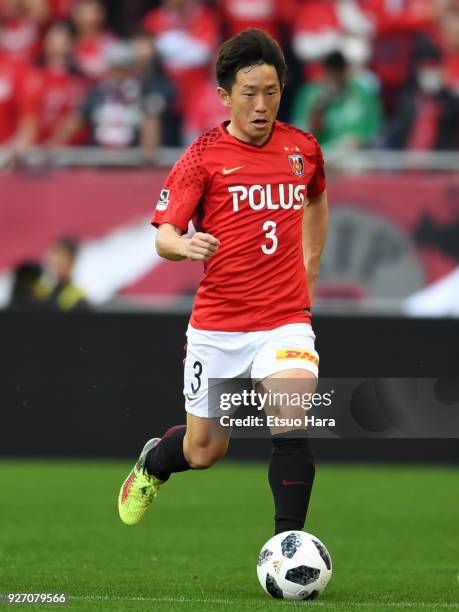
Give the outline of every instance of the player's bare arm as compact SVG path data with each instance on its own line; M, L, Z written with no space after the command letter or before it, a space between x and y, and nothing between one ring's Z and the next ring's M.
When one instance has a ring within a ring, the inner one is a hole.
M177 261L187 259L195 261L200 261L207 260L217 252L220 244L219 240L210 234L199 232L195 233L191 238L182 238L183 230L178 227L168 223L164 223L159 226L156 237L156 248L159 255L166 259Z
M315 284L319 273L320 259L325 244L328 228L328 207L327 192L323 191L318 197L309 199L304 211L302 231L304 261L307 273L308 284L311 304L313 299Z

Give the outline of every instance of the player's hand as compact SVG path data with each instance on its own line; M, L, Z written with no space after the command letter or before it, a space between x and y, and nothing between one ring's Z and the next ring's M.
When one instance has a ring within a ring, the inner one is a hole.
M220 241L212 235L204 233L196 232L188 241L186 252L186 257L194 261L206 260L213 256L220 246Z

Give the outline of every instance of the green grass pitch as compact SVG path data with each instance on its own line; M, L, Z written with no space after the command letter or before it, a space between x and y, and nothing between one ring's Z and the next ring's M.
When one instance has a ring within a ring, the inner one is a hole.
M394 610L459 610L459 535L458 531L459 503L458 471L452 468L319 465L306 528L324 541L331 553L335 571L326 592L316 601L292 602L271 600L261 590L256 575L256 558L263 543L271 536L273 508L264 465L223 463L207 471L176 475L164 486L142 524L126 528L118 519L116 505L118 489L130 466L127 462L84 462L0 461L0 592L67 592L71 601L64 609L122 611L164 610L237 611L304 609L374 612ZM57 610L59 606L26 606L30 610ZM0 604L0 610L11 610L13 606Z

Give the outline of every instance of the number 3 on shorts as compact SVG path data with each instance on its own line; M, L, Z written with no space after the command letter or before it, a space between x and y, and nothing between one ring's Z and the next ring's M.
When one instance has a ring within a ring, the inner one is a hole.
M278 239L275 232L276 232L277 224L273 221L266 221L263 226L263 230L266 232L265 237L271 240L272 244L268 246L264 244L260 247L264 253L268 255L272 254L276 251L278 244Z
M203 368L202 363L198 361L195 361L193 365L195 383L193 380L191 383L191 389L194 395L195 394L199 391L202 382L201 380L201 376Z

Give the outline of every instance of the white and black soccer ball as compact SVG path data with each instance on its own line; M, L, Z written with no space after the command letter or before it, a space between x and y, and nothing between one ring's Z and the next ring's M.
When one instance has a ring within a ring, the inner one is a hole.
M324 545L318 538L311 534L299 531L289 531L275 535L263 546L259 555L257 566L257 572L260 583L264 590L273 598L297 600L314 599L323 592L332 575L332 563L330 555Z

